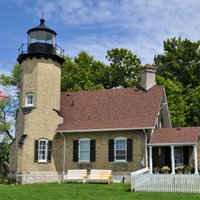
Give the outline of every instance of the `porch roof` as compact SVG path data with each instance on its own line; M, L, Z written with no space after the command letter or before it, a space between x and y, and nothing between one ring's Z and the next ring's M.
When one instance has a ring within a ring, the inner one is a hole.
M61 94L61 111L63 114L64 120L63 124L59 125L57 131L61 131L63 132L77 130L75 131L82 130L88 131L91 130L99 131L97 130L115 130L134 129L138 128L139 129L149 127L153 128L155 124L158 113L160 109L160 104L162 100L164 90L163 86L157 86L157 85L146 91L141 89L133 88L126 88L105 90L73 92L69 93L63 92Z
M162 128L155 130L151 137L148 145L156 145L161 144L159 145L174 144L197 144L199 139L200 133L200 126L198 127L193 127L175 128Z

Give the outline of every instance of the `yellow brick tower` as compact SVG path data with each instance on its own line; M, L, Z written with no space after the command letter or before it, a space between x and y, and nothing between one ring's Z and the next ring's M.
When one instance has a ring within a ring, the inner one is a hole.
M20 90L19 109L16 124L16 138L11 147L10 154L10 175L16 177L17 183L49 182L59 181L60 176L58 167L56 165L54 156L57 149L55 133L57 126L61 123L63 119L60 115L60 89L61 65L64 61L64 51L56 45L56 32L45 25L45 19L40 19L40 25L34 28L28 30L27 44L22 44L19 50L19 55L17 59L21 66L21 75Z

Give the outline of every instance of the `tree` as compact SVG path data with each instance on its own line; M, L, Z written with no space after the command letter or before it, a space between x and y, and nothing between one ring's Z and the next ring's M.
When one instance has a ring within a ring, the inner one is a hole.
M13 135L14 127L16 116L17 111L18 107L18 95L17 93L19 89L20 77L20 65L18 64L14 65L14 66L10 76L3 74L0 77L0 85L4 87L5 90L9 91L16 91L16 94L9 95L9 97L8 99L4 101L0 101L0 135L5 136L3 137L8 137L10 141L13 141L14 137Z
M140 78L141 62L139 58L130 51L128 49L122 48L115 48L108 51L107 52L106 58L110 61L109 71L109 75L110 79L109 78L110 83L105 87L107 88L122 87L126 87L139 86L140 84Z
M191 126L200 125L200 114L198 111L197 107L199 107L200 103L199 87L200 81L200 41L194 42L187 39L182 40L180 36L178 39L174 38L164 41L164 53L154 57L154 65L157 69L157 75L158 73L157 82L165 85L168 99L170 112L173 126Z
M187 125L186 118L187 106L185 101L185 97L183 94L184 89L181 83L180 82L176 82L169 79L166 79L160 76L157 76L157 83L160 85L164 85L166 90L166 94L168 102L170 114L170 118L173 126L180 127L188 126Z
M10 76L3 74L0 76L0 85L7 87L9 87L13 86L17 88L18 89L19 89L20 79L20 73L21 69L19 64L15 64L13 68Z
M14 102L11 98L8 98L8 100L4 100L0 101L0 135L5 136L3 137L8 137L12 142L14 138L12 133L11 133L15 123L16 115L17 108L18 104L17 105L15 100Z
M69 57L65 57L65 61L63 65L62 64L61 72L62 76L61 77L61 90L64 91L73 91L86 90L103 89L104 87L103 85L104 73L106 66L102 63L100 61L96 61L90 56L85 52L81 52L77 57L75 57L74 61L70 58Z
M192 124L194 126L199 126L200 124L200 85L196 87L191 89L192 88L188 89L187 97L186 95L187 107L188 108L187 110L186 117L187 115L188 124Z
M3 141L3 142L0 143L0 175L3 174L1 175L6 176L8 174L9 170L8 161L9 163L9 147L8 140L7 142L5 138Z
M195 87L199 85L200 81L200 47L200 41L194 42L191 41L187 39L182 40L180 36L178 39L174 38L170 39L167 39L167 41L164 41L164 54L161 54L154 57L154 64L157 68L157 74L158 74L166 79L168 79L182 83L183 87L189 87L187 86Z

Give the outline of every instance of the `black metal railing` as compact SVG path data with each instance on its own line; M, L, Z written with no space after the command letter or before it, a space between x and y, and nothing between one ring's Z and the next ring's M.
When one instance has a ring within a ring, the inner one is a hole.
M57 55L63 58L64 56L64 49L61 48L57 45L54 46L50 44L46 43L31 43L29 44L23 43L18 50L18 56L19 56L23 54L35 53L52 54Z

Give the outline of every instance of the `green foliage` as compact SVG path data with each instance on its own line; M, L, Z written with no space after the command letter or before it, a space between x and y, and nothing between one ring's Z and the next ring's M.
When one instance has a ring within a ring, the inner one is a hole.
M159 85L163 85L165 86L167 98L169 106L170 116L172 124L176 126L177 127L183 127L187 125L186 120L185 114L187 106L186 107L185 97L183 94L184 89L181 83L180 82L176 82L169 79L164 79L163 77L159 76L157 76L157 82Z
M177 127L186 126L200 126L200 113L198 108L200 104L199 83L200 85L200 41L196 42L193 42L187 39L182 40L180 36L178 39L174 38L164 41L164 53L160 55L155 56L154 60L154 64L157 69L157 73L158 75L157 80L158 84L162 84L165 86L168 100L170 113L173 126Z
M61 91L72 91L87 90L102 89L104 85L100 83L103 78L105 67L106 66L102 63L94 60L93 57L89 56L86 52L81 52L74 60L74 61L70 58L69 57L65 57L65 61L63 65L62 64L61 72L62 76L61 77Z
M188 123L193 125L195 126L199 126L200 124L200 85L194 88L189 88L187 94L186 98L187 104L187 117Z
M15 184L16 183L16 179L12 178L2 177L0 177L0 184L7 184L7 185L11 184Z
M65 57L65 61L62 66L61 89L63 91L69 91L90 90L108 88L138 86L140 82L140 75L141 63L140 59L135 56L132 52L122 48L117 50L117 49L112 49L107 52L106 58L110 61L110 65L108 67L103 63L99 61L94 60L93 56L89 56L86 52L81 52L73 61L70 57Z
M8 162L9 160L9 156L8 158L9 154L9 144L7 142L4 142L0 143L0 167L1 165L4 161Z
M178 39L174 38L170 39L167 39L167 41L164 41L164 54L159 55L155 56L154 61L155 65L157 68L157 72L158 74L166 79L168 79L182 83L183 87L188 87L189 85L193 87L195 87L199 85L200 81L200 61L199 63L200 57L200 41L196 42L193 42L187 39L182 40L180 36Z
M0 135L2 135L9 138L12 142L13 138L13 137L12 133L11 133L15 123L16 115L18 107L18 98L17 93L19 89L20 77L20 65L18 64L14 65L14 66L10 76L3 74L0 77L0 85L3 86L5 91L10 91L8 90L16 91L16 95L9 96L8 100L0 101Z
M10 76L3 74L0 76L0 85L7 87L10 86L16 86L19 90L20 76L20 66L19 64L15 64L12 71Z
M10 97L6 100L2 101L0 101L0 135L4 135L2 136L7 137L12 141L14 139L12 133L11 135L11 131L12 127L14 127L16 116L16 114L18 106L18 101Z
M7 174L9 170L8 164L9 160L9 145L8 143L4 141L5 142L0 143L0 177L5 177Z
M120 86L125 87L139 86L140 84L140 78L141 62L139 58L130 51L128 49L122 48L115 48L108 51L107 52L106 58L110 61L109 71L110 83L107 87L107 88L120 87Z

